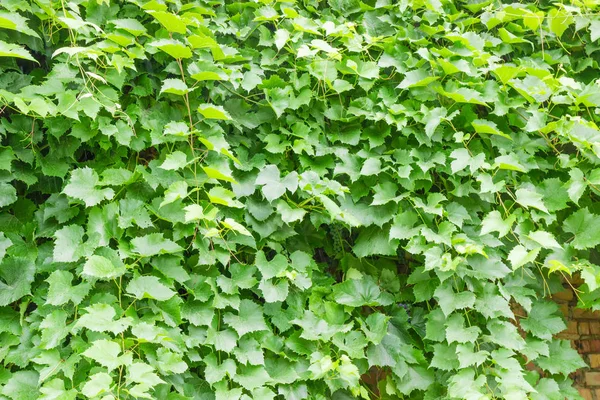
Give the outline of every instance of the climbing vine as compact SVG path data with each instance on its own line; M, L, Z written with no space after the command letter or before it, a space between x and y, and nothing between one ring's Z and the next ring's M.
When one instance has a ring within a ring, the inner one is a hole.
M335 0L261 1L98 0L2 0L0 14L0 398L13 400L134 399L497 399L579 399L568 375L586 365L568 342L553 338L566 327L558 307L546 298L575 274L585 282L577 288L579 307L600 310L600 161L599 4L595 1L505 3L492 0Z

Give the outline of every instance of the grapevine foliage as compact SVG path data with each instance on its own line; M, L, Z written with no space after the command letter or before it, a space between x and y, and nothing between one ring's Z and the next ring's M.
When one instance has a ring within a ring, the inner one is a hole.
M297 1L149 0L1 0L0 13L0 397L4 399L267 399L550 399L579 398L568 375L586 365L568 343L553 337L566 327L557 306L546 298L570 275L580 274L579 307L600 309L598 251L600 240L600 152L598 60L600 20L597 1L505 3L489 0L309 0Z

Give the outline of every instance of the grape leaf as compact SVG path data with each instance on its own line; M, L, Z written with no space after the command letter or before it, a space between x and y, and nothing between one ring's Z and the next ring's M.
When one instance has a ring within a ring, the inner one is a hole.
M30 294L31 286L34 279L36 269L35 264L28 260L23 258L18 258L10 257L2 262L0 269L0 306L5 306L17 300L26 295Z

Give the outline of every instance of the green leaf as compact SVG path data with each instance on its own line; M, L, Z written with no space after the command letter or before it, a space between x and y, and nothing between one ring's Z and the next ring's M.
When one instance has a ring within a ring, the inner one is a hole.
M219 331L210 330L206 340L210 344L214 344L214 348L219 351L223 351L227 353L231 353L236 346L238 337L236 332L230 329L227 329Z
M590 265L585 267L581 270L580 275L583 280L588 287L590 291L595 291L600 285L600 267L596 265Z
M516 77L522 69L513 65L501 65L493 69L494 74L496 74L504 86L512 79Z
M433 357L431 360L431 366L438 369L446 371L450 371L458 368L459 363L457 355L456 345L449 345L443 343L439 344L434 344L433 349Z
M521 188L516 191L516 201L520 204L526 208L532 207L541 211L548 213L548 211L543 201L543 195L532 189L528 188Z
M460 314L455 313L450 316L447 321L446 326L446 340L450 343L474 343L480 335L481 331L479 327L475 326L465 327L465 321L464 317Z
M79 260L85 254L85 247L83 244L83 239L84 231L82 227L78 225L68 225L55 232L56 241L55 239L53 257L56 262L74 262Z
M288 224L299 221L301 221L306 214L306 210L299 208L293 208L289 206L287 202L282 200L277 203L277 212L280 214L283 221Z
M34 31L27 26L28 19L17 13L12 13L4 11L0 11L0 28L8 29L16 31L39 39L39 35Z
M176 253L183 250L178 244L168 239L165 239L162 233L152 233L147 235L135 238L130 241L132 246L131 251L143 257L147 257L161 254Z
M287 30L283 29L278 29L275 33L274 38L274 42L278 50L281 50L285 45L289 39L290 35L290 34Z
M234 376L233 380L244 388L248 390L253 390L263 386L270 380L270 377L266 370L261 366L239 366L239 372Z
M17 195L16 190L13 185L6 183L2 182L0 185L0 207L5 207L14 203L17 199Z
M82 393L89 398L93 398L97 397L102 394L108 393L110 392L113 381L110 375L104 372L99 372L90 376L89 380L84 384L81 390Z
M472 367L471 368L463 369L449 379L448 394L452 397L458 398L479 399L484 400L487 396L486 375L479 374L475 380L475 371Z
M12 170L12 163L15 159L15 155L13 150L9 147L4 148L0 147L0 170L5 170L11 172Z
M440 78L439 77L430 75L429 71L422 69L418 69L406 73L404 78L397 87L401 89L405 89L414 87L425 86L434 81Z
M220 187L213 187L207 194L211 202L215 204L219 204L234 208L243 208L244 206L242 203L235 199L235 194L229 190L219 186Z
M6 306L13 302L18 300L22 297L30 294L31 285L34 280L34 276L36 269L35 265L28 259L11 257L2 262L0 269L0 306Z
M2 261L6 254L7 249L11 247L14 243L8 238L7 238L3 232L0 232L0 262Z
M563 230L574 235L574 239L572 242L573 247L577 249L585 249L594 247L600 244L600 216L591 213L586 207L578 210L566 218L563 223Z
M89 283L85 282L75 286L72 286L73 274L67 271L58 270L52 272L46 280L49 284L46 303L52 305L62 305L67 303L70 301L76 305L80 304L89 292L91 287Z
M180 151L175 151L168 154L163 162L159 167L165 170L178 170L184 167L188 164L186 154Z
M120 186L126 184L132 183L133 173L127 169L121 168L111 168L103 171L101 175L102 179L100 183L101 185L105 185Z
M531 239L538 243L542 246L547 249L560 249L562 248L555 238L551 233L544 231L538 231L530 232L527 236Z
M381 293L380 289L372 279L365 277L358 279L350 279L333 286L333 290L332 294L333 298L337 303L352 307L373 306L379 305L379 297Z
M32 61L38 63L36 59L34 59L28 51L21 47L17 45L0 40L0 57L7 57L24 59Z
M123 318L115 320L117 314L115 310L111 305L103 303L98 303L85 308L86 313L80 316L75 325L76 329L84 328L96 332L111 332L114 334L122 333L131 323L130 318Z
M338 325L330 324L310 311L307 310L303 313L301 318L296 318L290 321L292 324L297 325L302 328L301 338L308 340L329 340L335 334L341 332L346 332L352 328L348 325Z
M289 284L287 280L274 280L262 280L259 285L259 288L262 292L265 302L270 303L277 302L281 302L285 301L288 295L289 291Z
M147 31L143 24L141 24L138 20L130 18L125 18L121 19L114 19L109 21L109 23L114 24L116 28L124 30L131 34L135 36L139 36L145 34Z
M489 341L511 350L522 350L525 346L525 342L514 325L509 322L497 320L492 320L487 323L487 328L491 335L486 336Z
M18 371L13 373L3 386L1 393L9 398L13 400L37 400L39 395L38 384L39 374L34 371L26 370L24 371Z
M198 111L205 119L224 120L230 120L232 119L228 112L224 110L222 106L218 106L210 104L202 104L198 107Z
M60 345L64 339L70 332L70 327L67 326L66 322L68 315L65 311L59 310L55 310L50 314L41 322L40 327L42 330L40 344L43 349L51 349Z
M262 309L259 305L250 300L242 299L239 308L237 315L230 313L226 313L223 318L224 322L236 331L239 337L241 337L248 333L253 332L267 330L263 314Z
M265 197L270 202L284 195L286 191L295 192L297 188L297 175L293 172L291 173L283 179L281 179L280 172L276 165L268 165L261 170L256 179L255 184L262 186L261 190Z
M543 11L534 12L527 10L523 10L525 11L523 19L523 24L534 31L536 31L543 21L545 16Z
M415 390L425 390L435 381L435 377L434 372L424 367L418 366L416 367L408 367L408 373L401 378L401 379L397 381L397 387L401 394L409 395Z
M455 310L469 308L473 307L476 297L472 292L456 292L450 283L442 284L434 291L434 296L438 301L440 307L445 315L448 316Z
M549 357L541 356L536 362L539 367L553 374L561 374L566 376L579 369L587 366L575 349L572 349L570 343L565 340L559 340L553 339L549 348Z
M552 212L566 208L569 199L567 191L564 187L563 182L559 179L554 178L550 178L543 181L539 191L543 194L543 199L544 203L549 211Z
M179 79L166 79L161 83L163 83L161 88L160 93L168 93L177 95L182 96L190 92L191 91L186 84L186 83Z
M212 208L211 212L204 213L204 208L197 204L192 204L184 207L185 213L185 223L198 220L214 220L218 210L216 208Z
M479 92L475 90L463 87L454 90L448 91L441 88L437 88L436 90L443 95L459 103L477 104L485 106L486 104L484 100Z
M556 313L559 311L558 307L555 303L545 302L539 302L534 304L526 319L521 319L520 322L521 327L526 331L544 340L551 340L554 335L566 329L567 327L562 318Z
M242 225L237 222L231 218L225 218L221 223L224 227L240 234L246 236L252 236L252 234Z
M97 255L93 255L88 258L83 267L83 274L91 277L96 278L103 280L108 280L116 278L123 275L127 270L122 266L117 266L113 264L113 262L105 257Z
M282 254L277 254L271 261L267 261L264 252L260 251L256 253L255 264L262 276L265 280L280 276L287 268L288 264L288 260Z
M558 9L552 8L548 14L548 22L550 29L556 36L560 38L565 31L573 21L573 18L569 12L562 8Z
M168 54L174 58L179 59L186 59L192 57L192 53L190 49L186 45L179 41L171 39L161 39L153 42L149 44L149 45L157 48Z
M587 184L584 177L582 171L577 168L575 168L571 170L570 169L569 174L571 178L567 184L568 188L567 191L570 199L576 204L578 204L579 200L584 193L587 188Z
M516 216L511 214L506 220L503 219L499 211L495 210L487 214L485 218L482 220L481 227L481 234L486 234L492 232L498 232L500 238L503 237L511 231L513 225L516 220Z
M564 328L559 311L540 296L560 290L561 273L582 279L576 290L580 308L600 309L599 238L600 151L598 63L597 48L600 26L594 2L501 4L490 0L416 2L380 0L209 2L148 0L59 2L4 0L0 12L0 399L143 399L286 400L371 398L452 399L561 399L579 396L567 373L584 367L572 352L563 355L553 340Z
M78 391L75 389L65 389L65 382L58 378L48 381L43 387L39 388L41 395L37 400L76 400L77 395Z
M410 211L404 211L396 216L392 225L390 229L390 239L408 239L414 236L420 232L421 226L415 227L415 225L419 220L418 215L414 212Z
M214 354L210 354L203 360L206 365L205 374L205 378L208 383L212 385L217 382L221 381L226 375L232 376L235 375L236 369L236 365L234 360L230 359L224 360L221 364L217 364L217 359Z
M165 11L157 11L151 10L147 12L159 21L161 25L169 31L182 34L186 34L187 30L185 20L179 16Z
M247 336L240 339L237 347L234 351L235 356L238 361L243 364L264 365L264 355L259 343L253 338Z
M390 239L391 232L390 234L376 226L372 226L362 229L352 249L356 256L361 258L376 255L395 255L398 247L399 241L395 238Z
M175 295L175 292L162 283L160 281L158 277L152 276L140 276L132 279L127 286L127 292L133 294L138 299L148 298L160 301L164 301L168 300Z
M206 173L209 178L214 179L221 180L229 182L235 182L235 180L228 174L223 173L223 172L218 170L218 169L206 166L202 166L203 171Z
M121 352L121 347L118 343L108 340L101 339L93 342L91 346L87 350L83 352L83 355L95 361L106 368L109 372L124 364L127 365L131 364L131 353L126 354L119 356Z
M492 121L477 119L472 122L473 127L477 133L482 133L502 136L503 137L512 140L511 136L499 130L496 124Z
M333 82L337 77L337 72L334 61L317 58L308 66L308 70L316 79L327 82Z
M159 209L166 205L170 204L179 200L185 199L188 195L188 184L184 181L176 181L170 185L164 193L164 199L159 205Z
M175 374L180 374L185 372L188 368L187 363L183 361L183 355L181 354L172 352L165 348L161 348L157 350L158 360L158 366L161 371L166 372L171 372Z
M153 387L160 384L165 382L154 372L153 367L143 362L136 361L127 366L127 375L126 377L127 381L136 383L143 384Z
M459 344L457 347L457 354L459 362L459 368L462 369L473 365L478 366L482 364L487 360L489 356L489 352L482 350L476 352L473 350L474 344Z
M538 255L540 251L539 247L532 250L527 249L521 245L517 245L512 249L508 255L508 260L511 262L513 270L515 270L526 264L534 262Z
M100 183L98 175L94 170L88 167L85 167L74 170L71 174L68 184L64 187L63 192L69 197L83 201L88 208L98 204L106 199L112 199L114 195L114 191L109 188L100 189L96 187Z
M527 168L522 165L519 161L516 155L511 153L506 155L496 157L495 160L494 167L501 169L514 171L523 172L523 173L527 172Z

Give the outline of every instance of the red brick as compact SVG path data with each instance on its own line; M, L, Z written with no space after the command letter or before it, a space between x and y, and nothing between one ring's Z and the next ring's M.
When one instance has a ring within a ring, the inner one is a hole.
M557 339L570 340L572 341L580 339L580 335L578 334L574 334L562 332L562 333L557 334L556 337Z
M590 367L595 369L596 368L600 368L600 354L590 354L589 357Z
M590 340L590 344L591 352L594 353L600 352L600 340L596 339L592 340Z
M565 301L567 302L573 300L574 296L573 291L569 288L566 289L560 292L556 293L552 295L552 298L559 301Z
M562 333L577 334L578 332L578 325L577 321L573 320L567 322L567 329L562 332Z
M600 321L591 321L590 324L590 334L593 335L600 335Z
M567 329L558 334L556 337L560 339L572 340L576 340L580 338L580 337L578 333L578 325L577 321L571 320L573 321L568 321L567 325Z
M597 319L600 320L600 311L595 311L579 309L580 308L574 308L573 311L573 318ZM564 304L560 306L562 307Z
M596 339L592 340L579 340L575 341L577 350L582 354L596 353L600 353L600 340Z
M587 386L600 386L600 372L586 372L585 375L585 381Z
M594 391L596 399L600 399L600 389L595 389Z
M573 381L576 388L583 387L585 387L585 380L584 371L581 369L571 374L570 377Z
M585 388L581 388L577 390L579 390L579 394L583 397L584 400L593 400L592 393L593 392L589 389Z
M590 326L589 322L579 322L579 333L582 335L589 335L590 333Z
M590 340L584 340L576 342L578 343L578 351L583 354L585 354L592 353L591 342Z
M566 316L564 317L569 318L569 309L568 304L564 303L563 304L559 304L560 311L562 312L563 316Z

